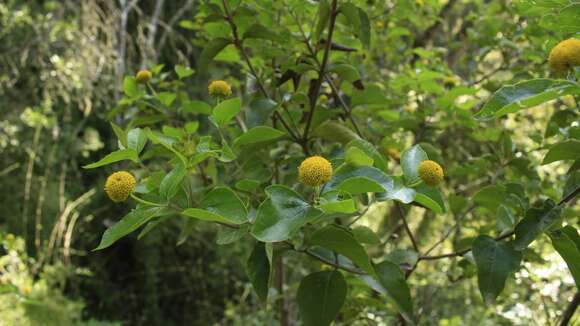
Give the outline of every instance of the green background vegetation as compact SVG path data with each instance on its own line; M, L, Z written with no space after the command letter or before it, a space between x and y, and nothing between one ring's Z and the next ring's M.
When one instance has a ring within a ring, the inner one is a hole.
M573 1L431 0L404 1L342 0L249 0L205 1L195 0L43 1L5 0L0 7L0 325L323 325L333 321L337 325L551 325L580 322L569 308L578 305L580 272L579 208L574 198L580 184L579 68L558 80L551 74L547 60L550 50L562 40L580 35L580 4ZM138 179L137 197L167 207L167 213L134 200L114 205L102 190L107 176L117 170L128 170ZM323 195L297 182L297 167L306 156L318 154L332 161L336 176L322 191ZM440 163L446 179L438 188L417 183L417 165L427 158ZM319 218L271 233L259 223L317 213ZM222 102L208 96L207 84L218 78L232 84L233 96ZM146 86L132 78L139 69L151 69L154 79ZM134 229L114 223L129 218L136 221ZM320 298L320 284L326 284L329 296ZM82 168L99 160L98 169ZM118 237L103 232L117 230Z

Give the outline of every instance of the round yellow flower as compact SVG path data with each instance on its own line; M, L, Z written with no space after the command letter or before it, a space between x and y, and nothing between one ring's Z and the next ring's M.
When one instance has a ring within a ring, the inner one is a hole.
M122 202L126 200L133 192L135 188L136 181L132 174L128 172L124 171L120 171L112 174L107 178L104 189L109 198L114 202Z
M320 156L313 156L306 159L300 164L299 169L299 177L300 181L306 185L313 187L321 185L327 182L331 179L333 172L332 166L330 162L324 158Z
M444 173L442 168L439 164L434 161L430 160L426 160L421 162L419 166L418 171L419 176L424 183L431 186L437 186L442 182L444 177Z
M226 81L220 80L215 80L210 83L208 87L208 91L211 96L220 97L228 97L232 95L232 91L230 86Z
M139 70L136 75L136 79L138 83L144 84L150 81L152 77L152 73L148 70Z
M580 66L580 39L571 38L561 42L554 47L551 51L549 55L549 62L552 69L555 73L561 75L566 73L567 71L575 66Z

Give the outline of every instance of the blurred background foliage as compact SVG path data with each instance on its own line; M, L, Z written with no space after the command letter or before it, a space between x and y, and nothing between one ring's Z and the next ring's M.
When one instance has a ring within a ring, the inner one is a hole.
M0 5L0 242L0 324L5 325L110 325L276 325L274 313L261 307L246 278L243 265L252 243L215 246L216 227L202 223L192 224L187 241L178 244L185 220L173 219L138 241L134 234L104 252L91 253L104 229L126 213L129 207L111 204L101 190L109 168L81 173L81 167L116 148L116 141L107 119L122 125L129 116L120 114L123 76L162 64L168 72L176 65L198 67L200 54L210 39L232 33L224 23L213 19L206 3L198 0L87 0L83 1L5 0ZM568 129L570 120L578 120L576 101L571 96L482 126L471 117L489 95L506 82L549 76L546 60L549 50L568 34L552 27L558 23L545 17L554 7L567 5L568 1L550 1L459 0L373 1L353 0L369 17L368 49L342 24L335 42L354 50L333 58L356 66L365 85L364 92L347 82L342 85L352 104L361 104L355 115L396 170L398 152L417 142L446 168L447 181L444 191L448 199L449 213L437 216L421 208L413 208L411 223L421 247L430 247L446 232L454 232L439 250L461 249L464 240L485 230L495 218L499 194L514 181L531 200L562 197L568 165L560 163L540 167L544 147L579 129L577 124ZM561 257L538 243L527 252L526 263L495 307L486 308L479 297L473 267L458 260L423 264L409 281L423 325L553 325L575 290L574 283ZM278 35L293 37L277 50L259 40L249 42L252 60L263 76L280 74L267 63L287 49L303 48L297 23L311 25L318 8L317 1L295 0L276 1L256 0L243 3L260 14L238 22L243 25L255 19ZM207 98L207 81L222 78L232 83L238 95L256 88L236 50L230 45L216 57L216 62L191 76L183 86L192 97ZM378 257L409 242L401 233L400 221L389 205L374 205L360 221L378 233L382 245L373 249L372 255ZM344 317L345 325L382 325L393 320L376 299L361 296L347 303L353 318ZM288 266L296 266L290 273L302 274L306 267L290 256ZM328 84L322 90L329 102L334 98Z

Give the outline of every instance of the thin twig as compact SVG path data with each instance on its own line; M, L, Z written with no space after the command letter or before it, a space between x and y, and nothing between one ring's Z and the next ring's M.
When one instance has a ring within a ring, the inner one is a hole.
M410 228L406 220L405 213L403 209L398 202L395 201L395 205L397 206L402 221L405 229L412 243L414 250L418 253L420 252L419 248Z
M302 139L305 144L308 140L308 136L317 102L319 92L326 72L326 68L328 61L330 53L332 41L337 15L337 0L333 0L331 8L328 31L328 35L324 51L322 62L320 65L319 76L315 83L314 87L309 99L310 105L310 111L307 120Z
M562 322L561 320L560 326L564 326L568 325L575 312L577 308L580 303L580 292L577 292L568 306L564 312Z

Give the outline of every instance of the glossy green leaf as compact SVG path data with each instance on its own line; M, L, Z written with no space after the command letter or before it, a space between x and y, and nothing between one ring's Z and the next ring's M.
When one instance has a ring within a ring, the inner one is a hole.
M431 210L437 214L442 214L446 212L445 205L441 191L437 187L433 187L426 185L422 184L414 188L416 192L415 197L415 202L416 202Z
M185 66L180 65L176 65L175 67L175 71L177 74L179 79L183 79L190 76L194 73L193 69L190 68Z
M346 145L347 149L355 147L361 150L368 156L373 159L375 168L376 167L384 172L388 172L388 166L387 162L383 156L378 152L374 145L365 140L356 138L358 139L353 140Z
M511 243L496 241L489 236L481 235L476 238L473 243L473 255L477 266L478 284L481 294L486 304L491 305L502 291L509 275L517 271L519 268L522 257L522 253L514 249Z
M416 145L404 151L401 156L401 167L402 167L406 182L409 184L412 184L420 181L418 170L419 164L423 161L428 159L426 152L422 149L420 145Z
M335 225L329 225L325 227L317 230L311 235L308 243L312 246L321 246L335 252L348 258L361 268L371 275L374 275L374 270L369 258L364 248L355 238L352 234L343 228Z
M354 82L361 79L361 77L358 71L353 65L347 64L336 64L331 66L329 70L334 73L338 75L343 79L348 82Z
M270 99L260 98L254 100L250 102L248 109L244 111L246 115L246 124L248 128L252 128L261 125L265 124L268 120L270 116L275 110L278 106L278 103Z
M221 102L214 108L211 116L215 123L217 123L221 128L225 125L238 114L241 108L241 98L234 98L232 99L225 100Z
M375 266L376 273L380 284L384 289L387 295L395 304L397 308L404 318L409 322L414 323L413 304L409 288L406 281L405 276L401 270L396 264L389 261L383 261L383 262Z
M328 141L341 143L342 144L346 144L352 141L360 138L357 134L346 126L343 123L331 120L327 120L315 128L312 135Z
M179 164L171 171L165 176L161 182L159 190L161 197L168 201L175 196L178 192L180 188L182 182L187 172L185 168L182 164Z
M346 150L345 155L345 161L349 164L355 166L372 166L374 162L374 160L370 157L362 150L357 147L350 147Z
M477 119L484 120L495 118L524 109L532 107L563 96L569 94L580 94L580 86L574 82L563 80L541 79L534 79L520 82L513 85L502 86L497 92L495 92L478 113L473 116Z
M416 193L413 189L405 187L399 180L388 176L378 169L371 167L358 167L346 166L339 169L327 185L327 191L334 189L342 190L353 194L357 194L369 192L373 192L380 193L382 201L392 199L398 200L404 203L409 203L413 201Z
M87 169L91 169L103 166L120 161L126 160L130 160L134 162L138 162L138 153L133 149L129 148L127 149L119 150L112 152L104 157L104 158L96 162L83 166L83 168Z
M127 132L122 128L114 123L112 122L111 121L111 125L114 132L117 137L119 142L122 146L122 148L125 147L127 147Z
M575 160L580 159L580 140L571 139L556 144L551 147L546 155L543 160L542 164L547 164L558 161L567 160Z
M517 225L515 229L515 236L514 247L518 250L523 250L541 234L549 229L560 220L561 213L563 208L552 201L553 200L547 199L541 207L535 207L531 208L526 212L525 216Z
M231 224L242 224L247 222L247 210L244 204L239 198L231 189L224 187L217 187L208 193L204 198L199 205L199 208L190 208L183 211L181 214L187 216L206 221L210 221Z
M258 143L275 140L285 135L285 132L266 126L258 126L249 130L245 133L238 137L234 142L234 146L239 146Z
M93 250L101 250L110 246L121 238L134 231L155 217L161 216L170 213L171 211L165 207L157 207L148 206L144 207L139 207L133 210L122 218L121 220L110 227L105 231L98 247Z
M130 98L134 98L140 96L141 92L137 83L137 82L134 77L130 76L126 76L123 81L123 90L125 95Z
M380 243L380 238L376 235L377 234L368 227L364 226L358 226L354 228L353 227L352 232L354 237L358 242L366 244L370 244L372 245Z
M264 302L267 300L268 292L268 287L270 275L270 262L266 252L264 242L257 242L254 247L246 264L246 272L251 283L259 298Z
M220 228L217 235L216 240L217 245L224 245L233 243L243 238L248 233L249 229L249 224L243 224L238 228L232 228L228 227Z
M549 234L553 246L566 263L575 281L577 288L580 289L580 236L577 231L573 226L569 225L559 230L551 231Z
M323 211L312 206L307 202L297 193L288 187L280 185L273 185L265 189L268 197L260 206L252 230L252 234L259 240L265 242L277 242L286 240L299 229L308 222L312 221L321 215Z
M142 129L138 128L134 128L129 131L127 135L127 147L134 150L138 155L143 149L147 142L147 135Z
M215 56L219 54L225 47L231 43L230 39L221 38L217 38L209 42L209 43L203 50L199 57L198 62L198 71L203 72L207 71L208 66Z
M298 289L297 298L299 312L305 326L325 326L330 325L337 316L341 309L345 301L347 292L347 285L341 273L337 271L322 271L310 274L303 278Z
M161 92L157 94L157 98L161 104L162 102L162 104L167 107L171 107L177 96L177 94L172 92Z

